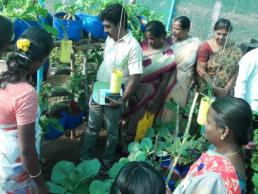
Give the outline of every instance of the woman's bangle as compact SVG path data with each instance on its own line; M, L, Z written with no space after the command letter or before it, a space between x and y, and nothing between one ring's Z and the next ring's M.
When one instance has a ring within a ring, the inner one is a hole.
M40 176L42 172L40 168L40 170L39 173L35 175L30 175L29 173L29 177L32 178L36 178Z

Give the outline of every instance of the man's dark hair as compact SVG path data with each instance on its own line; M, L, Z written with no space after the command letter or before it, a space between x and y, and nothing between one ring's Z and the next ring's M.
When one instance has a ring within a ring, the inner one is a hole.
M106 20L112 23L117 26L120 22L121 19L121 24L124 25L124 29L127 29L128 27L128 23L127 18L128 20L127 14L125 10L121 4L115 3L117 4L112 4L107 7L101 12L100 17L102 21L105 20Z

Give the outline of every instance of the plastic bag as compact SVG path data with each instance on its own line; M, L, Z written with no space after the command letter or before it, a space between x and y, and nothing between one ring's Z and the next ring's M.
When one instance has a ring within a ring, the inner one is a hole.
M142 119L138 121L136 132L135 141L138 141L139 142L145 135L147 131L147 129L151 128L153 124L154 118L155 114L147 111L146 111Z

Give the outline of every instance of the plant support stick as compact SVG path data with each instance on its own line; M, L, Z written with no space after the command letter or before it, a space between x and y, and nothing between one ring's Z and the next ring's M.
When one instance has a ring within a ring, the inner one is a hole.
M184 138L181 144L182 145L184 144L187 139L190 128L191 123L194 110L194 108L196 104L199 94L199 92L196 92L191 108L187 124L186 129L184 134ZM180 152L176 158L175 158L173 163L171 167L170 165L170 170L168 176L167 175L166 185L168 185L169 181L174 170L176 165L177 165L179 159L181 155L181 154Z

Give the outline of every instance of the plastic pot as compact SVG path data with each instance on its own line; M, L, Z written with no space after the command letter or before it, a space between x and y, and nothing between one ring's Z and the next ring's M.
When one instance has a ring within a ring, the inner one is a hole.
M57 39L59 40L62 39L68 38L68 39L72 40L77 41L81 39L82 31L82 21L76 16L75 15L75 20L66 20L62 19L66 14L65 12L55 13L53 20L53 27L57 29L58 33ZM66 36L67 34L67 37Z
M16 42L20 36L21 36L24 31L31 27L35 27L36 26L40 27L41 26L39 22L34 21L30 20L25 20L18 18L16 20L15 18L14 25L14 30L15 36L14 41Z
M64 129L74 129L78 127L82 122L84 114L82 110L79 107L77 103L73 102L71 102L70 105L71 112L66 111L62 111L60 114L61 116L60 121Z
M63 135L63 134L64 133L50 125L49 127L48 125L48 130L44 135L45 140L54 140L58 138Z
M87 33L91 33L91 35L93 38L100 39L105 39L107 38L107 34L104 32L104 28L102 22L98 16L93 16L81 13L78 13L77 15L80 19L82 22L82 29Z

